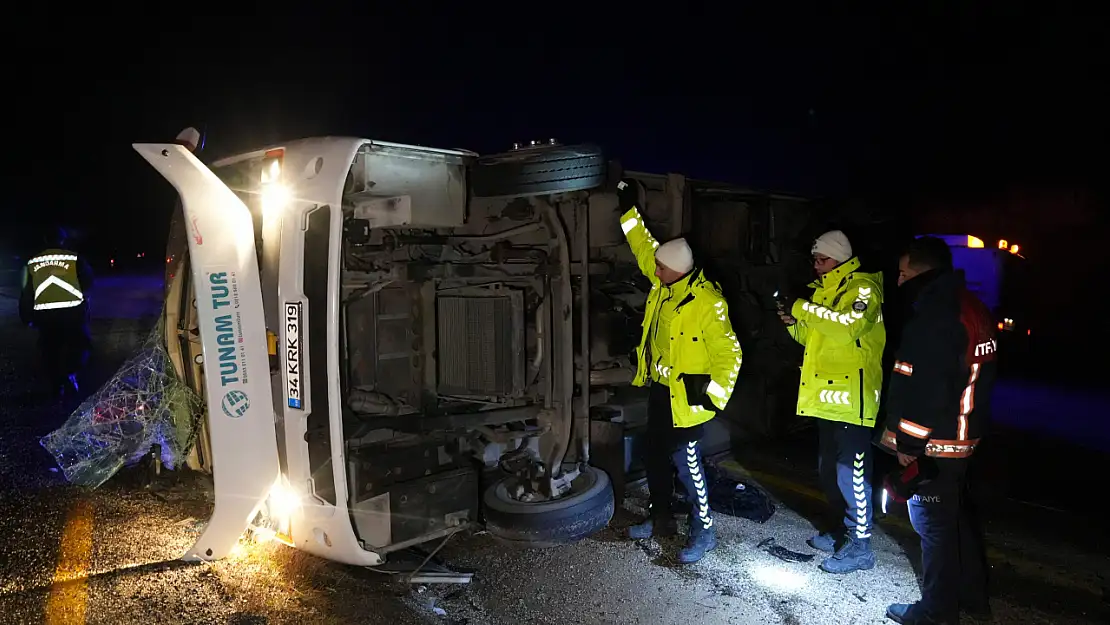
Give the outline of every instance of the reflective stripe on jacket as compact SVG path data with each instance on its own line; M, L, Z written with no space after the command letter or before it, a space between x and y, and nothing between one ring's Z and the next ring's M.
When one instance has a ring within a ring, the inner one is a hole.
M886 337L881 308L883 299L882 274L859 272L859 259L852 258L821 277L811 285L816 290L811 300L797 299L790 313L798 322L788 328L791 336L805 347L797 407L799 415L870 427L874 425L878 412L883 379L882 360Z
M27 262L31 288L33 289L34 303L33 307L35 311L77 307L85 301L78 275L78 256L71 251L60 249L47 249Z
M920 291L914 302L914 312L905 325L890 382L887 404L887 425L880 442L887 448L914 457L924 455L940 458L966 458L974 453L990 416L990 397L996 373L997 345L992 315L982 302L967 290L962 274L954 271L926 272L905 284L902 290L915 289Z
M715 407L723 409L733 393L742 362L742 351L728 316L727 304L718 288L697 271L681 280L673 288L662 284L655 276L655 251L659 244L651 234L638 210L634 208L624 214L621 220L622 228L640 269L651 280L652 288L647 297L642 337L637 352L637 370L633 385L644 386L650 377L670 386L672 417L675 427L692 427L712 419L716 412L703 407L689 405L685 384L680 381L683 375L709 375L706 393ZM670 346L664 362L648 362L651 350L653 324L656 335L661 339L665 336ZM673 307L669 324L656 324L661 306Z

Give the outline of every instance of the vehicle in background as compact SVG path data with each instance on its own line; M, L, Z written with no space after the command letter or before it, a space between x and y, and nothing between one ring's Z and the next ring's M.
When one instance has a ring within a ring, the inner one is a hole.
M1001 367L1012 371L1023 366L1029 355L1031 339L1034 333L1029 321L1030 286L1028 262L1019 244L1003 239L991 246L975 235L954 234L950 235L933 235L945 241L952 250L954 268L963 271L968 289L977 295L994 315L997 323Z
M624 171L594 146L534 142L491 156L360 139L328 137L289 142L204 164L178 144L138 144L135 148L177 188L182 199L171 229L167 254L166 343L178 374L207 401L208 415L189 466L216 474L216 516L189 556L212 559L226 553L248 522L302 549L339 562L377 567L392 553L479 524L507 543L543 546L575 541L607 525L627 474L636 472L635 449L646 419L646 393L630 386L648 282L639 272L619 227L614 185L621 177L637 182L647 220L662 240L692 230L691 242L724 289L745 355L741 382L724 416L711 422L709 451L728 449L733 427L772 436L793 424L800 349L780 327L772 294L801 292L810 278L809 244L817 233L816 208L803 198L756 193L734 185ZM239 374L249 367L251 385L264 384L268 398L261 403ZM266 343L268 361L251 360L256 344Z

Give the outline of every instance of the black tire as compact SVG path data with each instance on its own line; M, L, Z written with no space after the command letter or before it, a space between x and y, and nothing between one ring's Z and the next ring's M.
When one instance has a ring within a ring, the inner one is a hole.
M509 498L507 486L514 478L506 478L491 485L484 494L483 505L486 529L499 540L521 547L547 548L576 542L593 534L607 526L614 513L614 497L608 474L594 467L586 467L575 481L571 493L557 500L531 503L517 501Z
M609 166L600 148L592 145L573 146L541 146L482 157L472 167L470 181L473 195L477 197L521 197L578 191L597 188L604 184Z

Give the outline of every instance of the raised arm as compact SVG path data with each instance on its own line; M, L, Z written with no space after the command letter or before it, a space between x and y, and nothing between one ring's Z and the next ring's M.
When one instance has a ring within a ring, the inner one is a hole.
M659 244L649 231L643 218L637 208L633 206L621 216L621 226L633 254L642 273L654 282L658 279L655 276L655 251Z

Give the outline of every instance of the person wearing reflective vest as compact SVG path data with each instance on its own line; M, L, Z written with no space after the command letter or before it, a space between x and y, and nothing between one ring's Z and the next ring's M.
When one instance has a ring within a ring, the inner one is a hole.
M869 543L873 520L871 490L872 455L871 446L883 380L882 358L887 338L882 316L882 274L861 272L859 259L853 255L850 240L840 231L829 231L816 240L811 250L818 278L811 299L797 299L790 309L779 313L791 336L805 347L797 405L798 414L817 419L819 438L818 477L829 504L823 530L806 541L815 549L831 554L819 565L825 572L841 574L873 568L876 559ZM848 532L842 541L836 528L841 521Z
M990 397L995 377L997 345L993 317L983 303L966 289L962 273L953 270L951 251L943 240L924 236L914 241L900 260L899 288L913 305L898 348L887 399L887 421L880 444L897 455L901 467L927 462L935 465L934 478L920 486L907 503L912 525L920 536L923 562L922 600L914 604L896 604L888 607L888 617L900 623L958 623L960 610L976 616L990 615L982 532L974 521L967 489L967 470L990 417Z
M87 289L91 286L91 271L79 255L66 247L67 234L61 229L46 238L47 247L27 261L20 303L20 310L22 322L35 326L39 332L39 349L52 392L75 392L79 390L77 376L87 359L89 345Z
M676 469L690 507L688 544L678 554L679 563L695 563L716 546L716 535L708 499L708 487L699 443L705 423L726 407L735 387L742 363L742 349L729 320L727 304L718 287L695 266L692 250L682 237L660 245L651 234L637 205L636 183L622 182L620 194L621 226L638 265L652 283L646 304L641 341L636 351L637 369L633 385L649 387L648 424L645 464L647 469L651 503L650 519L629 529L629 537L638 539L676 534L677 529L671 506Z

